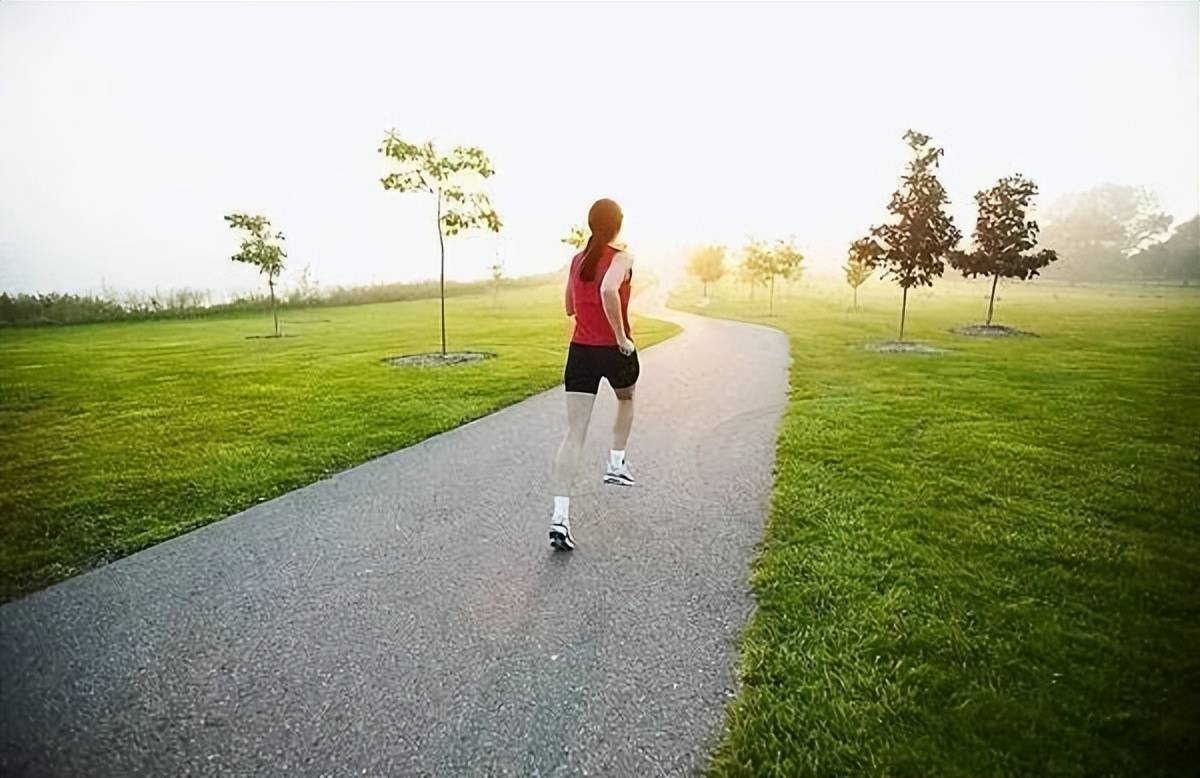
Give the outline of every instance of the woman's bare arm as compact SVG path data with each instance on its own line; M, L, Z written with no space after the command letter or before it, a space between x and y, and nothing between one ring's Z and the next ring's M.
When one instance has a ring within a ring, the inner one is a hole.
M620 287L632 269L633 257L626 250L615 255L601 283L601 300L607 318L622 352L628 354L634 350L634 344L627 336L624 329L619 292Z
M565 289L564 304L566 315L569 317L575 315L575 309L572 288L572 281L569 275L568 277Z

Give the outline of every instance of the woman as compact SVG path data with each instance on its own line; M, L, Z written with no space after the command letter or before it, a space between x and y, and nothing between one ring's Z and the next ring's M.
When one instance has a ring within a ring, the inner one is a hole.
M604 483L629 486L635 485L625 462L625 450L633 419L633 396L640 369L628 317L633 256L614 244L622 227L623 215L616 202L601 198L590 209L588 219L591 235L584 250L573 258L565 290L565 314L576 317L564 375L567 405L567 428L554 464L554 510L549 533L551 546L559 550L572 550L576 545L570 530L569 494L577 469L596 395L602 378L607 379L617 398L617 413L613 433L613 443Z

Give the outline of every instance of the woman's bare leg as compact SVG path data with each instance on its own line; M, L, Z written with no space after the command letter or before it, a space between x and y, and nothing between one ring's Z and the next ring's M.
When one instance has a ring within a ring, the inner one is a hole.
M625 389L615 390L617 401L617 410L613 430L613 442L612 449L622 451L626 449L632 426L634 415L634 405L633 386Z
M567 428L555 459L552 485L555 497L568 498L577 473L582 450L596 395L583 392L566 392L567 416Z

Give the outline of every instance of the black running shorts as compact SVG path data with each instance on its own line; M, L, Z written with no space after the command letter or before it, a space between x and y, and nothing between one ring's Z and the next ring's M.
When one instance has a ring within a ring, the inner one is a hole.
M625 389L633 386L639 378L640 367L636 350L628 356L622 354L617 346L597 346L580 344L571 342L564 374L565 390L569 392L597 393L601 378L606 378L613 389Z

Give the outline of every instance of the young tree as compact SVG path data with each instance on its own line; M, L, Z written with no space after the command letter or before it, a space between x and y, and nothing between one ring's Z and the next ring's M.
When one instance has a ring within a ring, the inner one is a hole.
M746 256L743 249L743 257L742 261L737 267L735 271L735 277L738 282L744 284L748 287L750 301L753 302L754 289L757 282L757 276L754 268L746 262Z
M893 194L887 210L896 218L893 223L872 227L860 250L871 266L884 268L883 278L892 275L903 290L899 340L903 341L908 289L914 286L932 286L933 279L942 275L946 256L954 250L962 236L944 207L949 201L944 188L934 172L945 150L929 146L931 137L909 129L903 136L915 155L908 165L899 190Z
M800 280L803 275L803 265L804 257L791 241L778 240L772 254L774 273L771 279L772 285L772 297L774 280L776 276L785 281L794 282ZM773 316L773 301L770 310Z
M256 266L261 274L267 276L269 291L270 303L274 324L274 334L277 338L280 334L275 295L275 285L284 267L283 259L288 255L280 244L285 238L282 232L270 233L270 222L265 216L240 213L233 213L223 217L231 229L240 230L243 234L239 253L230 257L233 261L246 263Z
M392 129L387 133L378 151L401 164L401 169L380 179L385 190L426 193L435 197L440 256L441 339L442 355L446 355L445 304L445 238L470 229L487 229L498 233L502 225L486 194L480 191L468 191L468 186L478 186L481 181L495 175L485 151L477 147L457 146L445 155L439 153L431 141L418 145L401 140Z
M757 240L753 240L744 247L743 252L742 269L746 278L751 283L751 301L753 301L754 289L756 285L765 284L769 274L770 263L769 250L764 242Z
M498 304L498 297L501 281L503 277L503 264L499 260L490 267L494 290L494 304Z
M588 239L588 232L581 225L572 225L567 235L560 239L562 243L572 246L578 250L582 250L586 244Z
M975 196L978 209L974 240L974 250L970 252L952 252L948 262L966 277L980 275L993 277L986 324L991 325L996 289L999 277L1027 279L1039 275L1039 270L1057 259L1056 253L1048 248L1035 253L1028 253L1037 245L1038 223L1025 218L1030 204L1037 191L1037 185L1020 174L1002 178L990 189L978 192Z
M305 265L289 296L289 304L302 305L313 303L318 301L321 295L319 282L312 274L310 265Z
M708 299L708 284L718 282L726 271L724 263L725 253L725 246L710 245L695 250L690 255L687 267L688 272L702 282L704 287L704 298Z
M872 251L869 239L864 238L853 242L850 247L848 263L843 266L847 284L851 286L854 295L853 310L858 310L857 301L857 290L872 274L873 268L870 262Z
M776 278L787 280L800 278L803 271L803 256L795 247L791 241L778 240L774 245L769 247L760 241L752 241L744 251L744 264L752 278L769 287L769 315L773 317L773 296Z

